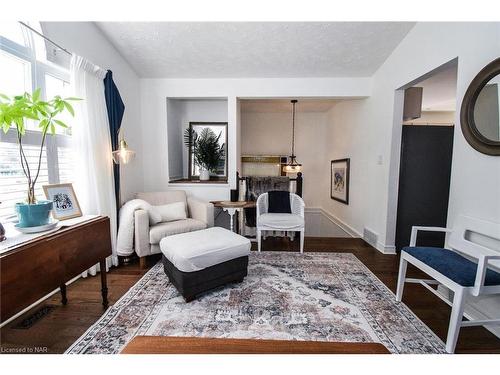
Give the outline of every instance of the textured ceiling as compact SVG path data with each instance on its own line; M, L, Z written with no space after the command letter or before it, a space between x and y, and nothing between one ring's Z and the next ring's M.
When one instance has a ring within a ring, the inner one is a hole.
M184 78L255 77L338 77L371 76L385 60L415 24L407 22L269 22L212 22L97 22L98 26L141 77Z
M292 105L289 99L246 99L244 100L240 100L242 112L275 113L292 113ZM296 105L296 112L325 112L332 108L339 100L327 99L300 99Z
M418 87L423 87L422 108L423 111L456 111L457 67L458 65L454 64L449 67L432 75L428 78L414 85Z

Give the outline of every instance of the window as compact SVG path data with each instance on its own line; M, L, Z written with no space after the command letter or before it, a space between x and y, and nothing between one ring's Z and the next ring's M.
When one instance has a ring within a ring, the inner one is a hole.
M51 98L56 95L69 96L69 69L51 62L64 60L47 56L45 40L16 22L2 22L0 26L0 92L9 95L21 94L26 91L31 92L37 88L41 88L43 98ZM16 133L13 129L5 134L0 130L0 221L5 221L13 217L15 203L25 200L27 189L27 183L20 164ZM71 129L64 129L60 128L56 136L47 136L43 152L40 173L37 183L36 190L36 198L44 198L42 186L49 183L71 182L73 178L73 154L71 146ZM26 134L23 138L24 149L31 166L35 165L40 151L41 133L34 122L28 124ZM72 120L63 118L64 123L71 124ZM29 24L40 30L40 26Z

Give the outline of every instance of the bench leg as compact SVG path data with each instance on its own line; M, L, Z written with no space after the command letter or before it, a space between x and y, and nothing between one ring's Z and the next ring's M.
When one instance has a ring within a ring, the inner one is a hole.
M446 351L449 353L454 353L460 330L462 321L466 298L462 289L454 291L453 303L452 308L449 327L447 336L446 347Z
M147 259L144 255L144 257L140 257L139 260L140 269L146 269L147 267Z
M396 300L397 302L401 302L403 293L405 280L406 276L407 266L408 262L401 256L399 268L398 280L397 283Z
M300 231L299 233L300 239L300 253L303 253L304 249L304 239L305 235L304 237L305 232L304 231Z

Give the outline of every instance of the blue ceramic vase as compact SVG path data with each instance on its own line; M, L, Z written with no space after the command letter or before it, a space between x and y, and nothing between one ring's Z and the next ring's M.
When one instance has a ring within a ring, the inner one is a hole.
M33 227L38 226L45 225L49 223L49 218L50 212L53 206L53 202L49 201L39 201L34 204L21 203L17 203L15 207L20 227Z

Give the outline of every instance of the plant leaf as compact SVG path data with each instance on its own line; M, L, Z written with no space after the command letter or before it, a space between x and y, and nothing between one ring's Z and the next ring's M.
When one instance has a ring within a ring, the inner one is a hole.
M73 117L74 117L75 113L73 108L68 102L64 101L62 102L64 106Z
M33 102L38 102L40 99L41 90L42 89L38 88L33 92L32 98Z
M63 122L59 120L55 119L53 121L58 125L64 128L68 128L68 125L67 125Z

